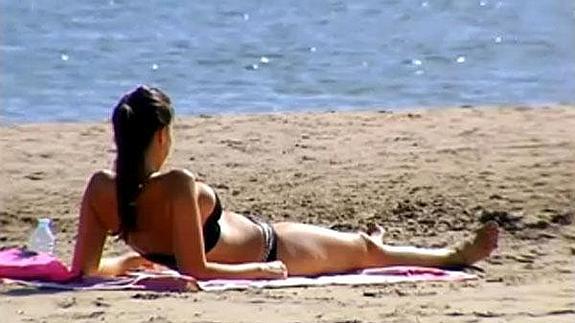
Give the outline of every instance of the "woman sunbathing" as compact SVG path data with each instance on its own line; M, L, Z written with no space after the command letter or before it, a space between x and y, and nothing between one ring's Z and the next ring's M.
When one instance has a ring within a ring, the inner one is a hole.
M82 200L77 242L75 248L72 271L77 274L99 276L120 275L131 269L144 265L160 264L201 279L227 278L273 279L296 275L313 275L345 272L357 269L395 265L412 265L438 267L470 265L487 257L497 247L498 227L494 222L487 223L477 231L475 237L455 249L426 249L385 245L382 240L383 231L379 227L370 234L340 232L312 225L287 222L270 224L264 221L223 210L219 197L211 187L200 181L189 171L180 169L161 172L172 146L172 129L173 111L169 98L159 89L142 86L123 97L114 109L112 116L117 154L115 173L110 171L98 171L91 177ZM106 236L117 235L136 251L120 257L101 259Z

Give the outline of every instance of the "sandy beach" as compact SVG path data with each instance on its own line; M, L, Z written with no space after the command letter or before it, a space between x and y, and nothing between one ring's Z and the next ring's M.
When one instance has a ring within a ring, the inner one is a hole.
M347 231L365 230L369 222L383 225L388 243L441 247L460 241L486 220L495 219L503 227L499 249L491 258L478 264L482 271L478 280L461 283L427 283L374 286L271 289L213 293L85 292L40 291L0 285L0 321L6 322L363 322L575 322L575 106L543 107L471 107L391 112L387 111L180 117L175 124L176 144L168 166L188 168L218 190L226 209L242 213L256 213L274 221L303 221ZM95 170L112 167L114 155L111 127L107 122L6 125L0 126L0 177L5 178L0 188L0 246L24 245L38 217L51 216L58 239L57 254L69 263L74 242L80 199L87 180ZM106 253L112 255L127 250L123 244L108 238Z

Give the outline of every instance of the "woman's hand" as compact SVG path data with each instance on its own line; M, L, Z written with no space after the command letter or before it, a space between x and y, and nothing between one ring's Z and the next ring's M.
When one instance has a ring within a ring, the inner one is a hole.
M140 270L138 269L147 270L157 270L160 266L144 258L135 252L130 252L118 257L117 260L119 262L121 269L123 273L133 270Z
M124 275L130 271L137 270L161 270L161 266L147 260L134 252L129 252L120 256L102 258L97 272L92 274L99 276L119 276Z
M275 261L271 262L268 262L260 264L260 272L262 276L261 278L266 279L284 279L288 277L288 273L287 268L282 261Z

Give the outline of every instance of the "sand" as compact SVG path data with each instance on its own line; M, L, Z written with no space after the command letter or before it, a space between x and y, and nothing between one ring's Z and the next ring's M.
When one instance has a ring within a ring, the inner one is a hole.
M52 292L0 286L0 311L3 322L320 322L575 322L575 224L575 106L544 107L488 107L446 108L399 113L386 111L190 117L178 118L175 125L175 148L168 167L185 167L196 173L218 190L226 208L237 212L258 213L273 221L303 221L348 231L364 230L371 221L384 226L388 243L439 247L458 242L483 221L495 218L503 227L500 248L489 260L480 262L480 280L462 283L427 283L353 287L296 288L234 292L169 294L142 292ZM23 245L38 217L51 216L58 239L57 254L70 261L81 194L92 171L112 166L114 155L110 125L105 122L91 123L60 123L1 126L0 246ZM110 238L105 253L114 254L127 249Z

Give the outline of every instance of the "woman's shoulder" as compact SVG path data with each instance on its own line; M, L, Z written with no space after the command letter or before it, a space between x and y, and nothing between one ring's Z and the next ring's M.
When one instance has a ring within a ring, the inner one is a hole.
M175 168L177 169L172 169L166 172L161 175L170 180L181 181L179 180L186 181L194 181L196 180L196 176L190 171L186 169L182 168Z
M190 171L185 169L177 168L179 169L172 169L165 172L155 174L151 176L149 181L152 181L158 183L166 189L171 190L179 190L186 186L190 186L191 183L195 182L196 178L194 174Z
M147 187L154 187L162 191L171 195L175 192L181 192L183 188L192 186L191 183L196 183L198 178L189 170L180 168L176 168L165 172L157 173L151 176L147 182ZM111 170L104 170L106 169L94 172L89 180L88 189L91 193L96 193L96 195L100 195L103 193L110 193L115 192L115 184L116 174ZM209 186L203 183L197 181L198 185L195 186L201 194L212 190Z
M172 169L164 172L152 174L145 185L149 187L153 186L158 189L163 193L159 193L172 197L185 196L195 190L198 186L193 185L196 181L196 177L190 170L178 168L176 169Z
M84 198L94 205L104 205L115 209L116 201L115 173L110 170L98 170L91 175L84 193Z
M196 176L192 172L186 169L181 168L177 168L161 173L157 173L150 178L154 180L165 181L163 180L172 181L196 181ZM114 183L116 178L116 174L113 170L103 169L94 172L90 178L90 182L94 182L100 184L108 183L106 184Z
M104 181L112 182L115 180L116 174L112 170L104 169L100 169L102 170L98 170L93 173L90 180L93 181L99 181L97 182Z
M205 183L201 180L194 174L190 171L186 169L173 169L163 174L163 175L168 183L169 187L179 192L186 191L181 185L183 185L186 187L194 187L198 194L200 202L214 203L215 199L215 192L209 185ZM194 185L189 185L193 183Z
M110 170L99 170L94 172L90 178L88 182L88 193L104 192L108 191L115 186L115 173Z

